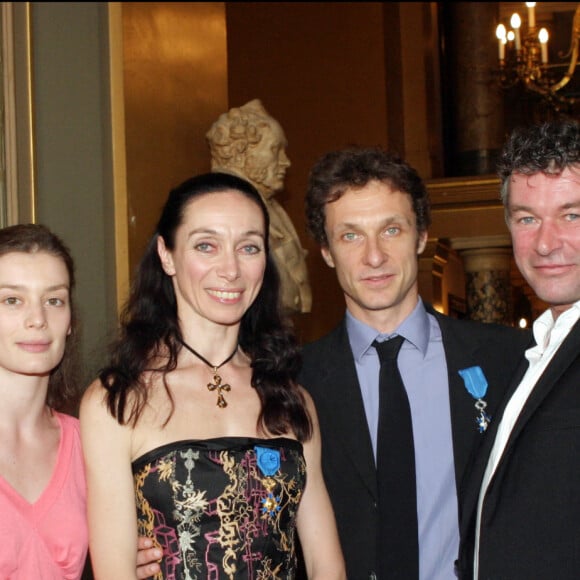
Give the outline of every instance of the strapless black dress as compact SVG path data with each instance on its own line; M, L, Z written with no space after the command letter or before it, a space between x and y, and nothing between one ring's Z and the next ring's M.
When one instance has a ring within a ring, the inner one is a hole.
M306 467L301 443L287 438L267 439L228 437L205 440L178 441L152 450L133 462L133 469L138 517L138 533L155 539L163 550L162 572L154 578L168 580L277 579L290 580L296 576L296 513L306 481Z

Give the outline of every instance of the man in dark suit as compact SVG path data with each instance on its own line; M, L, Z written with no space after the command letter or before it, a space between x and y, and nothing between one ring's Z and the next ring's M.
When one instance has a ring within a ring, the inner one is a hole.
M418 257L425 247L430 217L427 190L415 170L403 161L379 149L352 148L324 155L311 170L306 201L308 229L320 246L324 261L335 270L345 297L347 312L343 321L330 334L305 347L300 381L313 396L318 412L321 431L323 471L335 512L349 580L400 578L404 580L452 580L459 541L458 491L466 467L481 441L490 416L492 425L494 412L529 338L527 334L508 327L455 320L437 313L419 298L417 285ZM377 436L379 421L379 363L373 341L400 335L405 339L397 361L411 409L415 453L418 551L414 562L401 561L385 566L385 559L393 550L381 540L380 480L376 467L377 450L384 444ZM480 370L475 375L475 387L458 372Z
M580 140L580 126L577 122L558 121L516 130L507 141L499 161L501 191L518 269L536 293L550 307L533 324L535 344L528 350L490 429L465 489L459 567L461 578L566 580L580 577Z

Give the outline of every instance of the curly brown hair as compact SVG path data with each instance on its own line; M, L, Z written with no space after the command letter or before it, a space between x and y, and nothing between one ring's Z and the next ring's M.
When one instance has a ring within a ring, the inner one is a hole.
M507 209L509 201L509 189L510 177L515 173L530 175L538 173L557 175L569 166L580 165L580 124L573 120L562 119L518 128L511 133L503 148L497 164L497 172L501 182L501 199Z
M431 223L429 198L425 185L416 171L402 159L380 148L349 147L345 149L327 153L316 162L309 175L306 198L307 229L318 244L324 247L328 245L325 227L325 209L327 204L337 200L350 188L361 188L373 180L384 182L410 196L416 219L417 233L425 232Z

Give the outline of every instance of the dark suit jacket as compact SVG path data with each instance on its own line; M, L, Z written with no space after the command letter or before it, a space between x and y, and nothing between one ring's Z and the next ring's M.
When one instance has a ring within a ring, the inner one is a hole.
M379 550L377 545L378 531L377 486L374 457L354 361L344 321L328 335L304 347L302 371L299 380L313 397L319 417L322 440L322 460L323 472L335 513L349 580L366 580L377 577ZM484 437L477 430L474 402L457 371L475 365L481 366L489 384L487 396L488 410L493 416L529 338L528 334L508 327L457 320L433 312L437 317L441 328L448 369L453 443L456 467L456 479L458 488L471 455Z
M580 321L571 331L538 381L515 424L504 453L488 489L483 507L480 546L480 579L506 579L563 580L580 578ZM472 578L474 535L477 502L482 479L500 420L488 429L488 435L466 485L463 516L461 520L460 578ZM527 367L523 363L511 383L507 397L497 415L499 419L511 394L515 391Z

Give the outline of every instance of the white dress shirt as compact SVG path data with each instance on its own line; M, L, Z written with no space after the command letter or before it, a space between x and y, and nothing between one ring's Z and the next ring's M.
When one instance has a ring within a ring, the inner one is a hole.
M580 317L580 300L554 320L551 309L544 312L533 324L533 332L536 345L526 351L525 355L529 362L529 366L523 378L507 404L497 432L484 475L480 491L477 509L476 531L474 555L474 580L478 580L479 566L479 549L481 518L483 502L490 482L501 459L510 435L524 405L541 375L543 374L554 355Z

